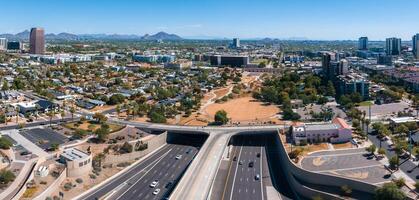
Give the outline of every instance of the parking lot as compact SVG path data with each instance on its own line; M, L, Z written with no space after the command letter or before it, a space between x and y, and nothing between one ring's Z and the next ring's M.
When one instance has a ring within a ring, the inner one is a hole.
M32 129L29 129L20 131L20 134L30 141L38 146L43 149L47 149L51 147L52 144L57 144L59 145L64 143L68 141L68 138L48 128L36 128Z
M301 162L301 166L305 169L311 171L322 173L331 174L359 180L374 184L380 184L384 182L391 181L391 177L390 172L385 169L383 164L373 156L371 156L366 152L364 148L356 149L332 151L318 152L305 157Z
M404 101L397 103L384 104L380 105L372 105L371 108L371 113L372 119L385 119L393 117L397 117L397 113L400 111L402 112L407 110L409 108L409 104ZM369 107L367 106L356 107L361 111L365 111L368 115L369 111Z

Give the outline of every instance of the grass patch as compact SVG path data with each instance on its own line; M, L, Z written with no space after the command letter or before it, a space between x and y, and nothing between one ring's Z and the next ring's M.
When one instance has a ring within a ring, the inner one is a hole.
M370 106L374 104L370 101L364 101L359 103L358 102L357 106Z
M35 194L36 193L38 188L37 187L33 187L31 188L27 188L24 193L23 196L23 198L32 198Z
M98 129L101 125L93 121L86 121L81 124L78 124L78 122L72 122L64 124L65 127L74 130L79 129L87 131L92 131L92 132ZM124 127L126 127L121 125L108 123L110 129L110 133L116 132L124 128Z

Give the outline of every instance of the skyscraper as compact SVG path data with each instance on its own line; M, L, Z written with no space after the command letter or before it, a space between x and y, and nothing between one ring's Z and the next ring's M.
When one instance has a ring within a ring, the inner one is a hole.
M413 43L413 53L415 57L415 58L419 59L419 33L415 35L414 35L412 39Z
M30 32L30 49L29 53L32 54L44 54L45 52L45 42L44 33L44 29L40 28L32 28Z
M358 49L361 50L368 50L368 37L361 37L359 38Z
M233 45L232 43L233 48L240 48L240 39L238 38L234 38L233 41Z
M7 50L7 39L5 38L0 38L0 50Z
M335 77L336 68L338 64L335 60L336 56L336 54L332 52L326 52L322 54L322 64L323 74L326 79L331 80Z
M401 40L400 38L396 38L392 37L394 38L387 38L386 41L386 49L387 55L400 55L401 53Z

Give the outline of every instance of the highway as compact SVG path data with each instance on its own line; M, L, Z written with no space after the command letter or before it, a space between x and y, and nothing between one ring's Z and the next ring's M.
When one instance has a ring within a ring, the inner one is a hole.
M162 199L168 196L174 188L188 166L191 162L198 151L197 147L173 144L168 144L149 157L132 168L128 171L84 196L78 199L92 200L105 197L107 199L118 199L122 200L129 199ZM154 189L149 186L154 180L158 180L159 183ZM162 189L157 195L153 195L153 191L158 188ZM178 160L175 157L182 154L182 158ZM172 182L172 186L167 186L168 182Z
M265 135L240 135L232 137L231 144L230 154L227 160L224 160L219 169L212 189L210 199L235 200L244 200L287 199L292 199L282 193L287 188L278 185L275 179L278 178L271 175L270 170L271 164L268 163L269 152L268 143L269 138ZM282 187L281 191L277 191L276 187Z

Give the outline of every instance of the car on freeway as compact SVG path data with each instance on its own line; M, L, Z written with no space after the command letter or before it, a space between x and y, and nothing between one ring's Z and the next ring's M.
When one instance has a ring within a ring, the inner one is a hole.
M182 155L178 154L180 155L178 155L174 158L176 158L176 160L180 160L182 157Z
M244 163L241 161L239 161L239 165L242 165Z
M160 189L158 188L154 190L153 195L157 195L160 191Z
M170 188L173 184L173 182L171 181L169 182L165 185L166 190L167 189Z
M235 156L234 155L233 161L237 161L237 157Z
M253 161L249 162L249 165L248 165L251 169L254 165L254 162Z
M259 153L258 152L256 156L259 158L261 154Z
M260 179L260 175L258 174L255 175L255 180L259 180Z
M153 181L150 185L151 189L152 188L156 187L159 183L159 182L160 181L157 180Z
M186 152L186 154L189 154L192 150L190 147Z

